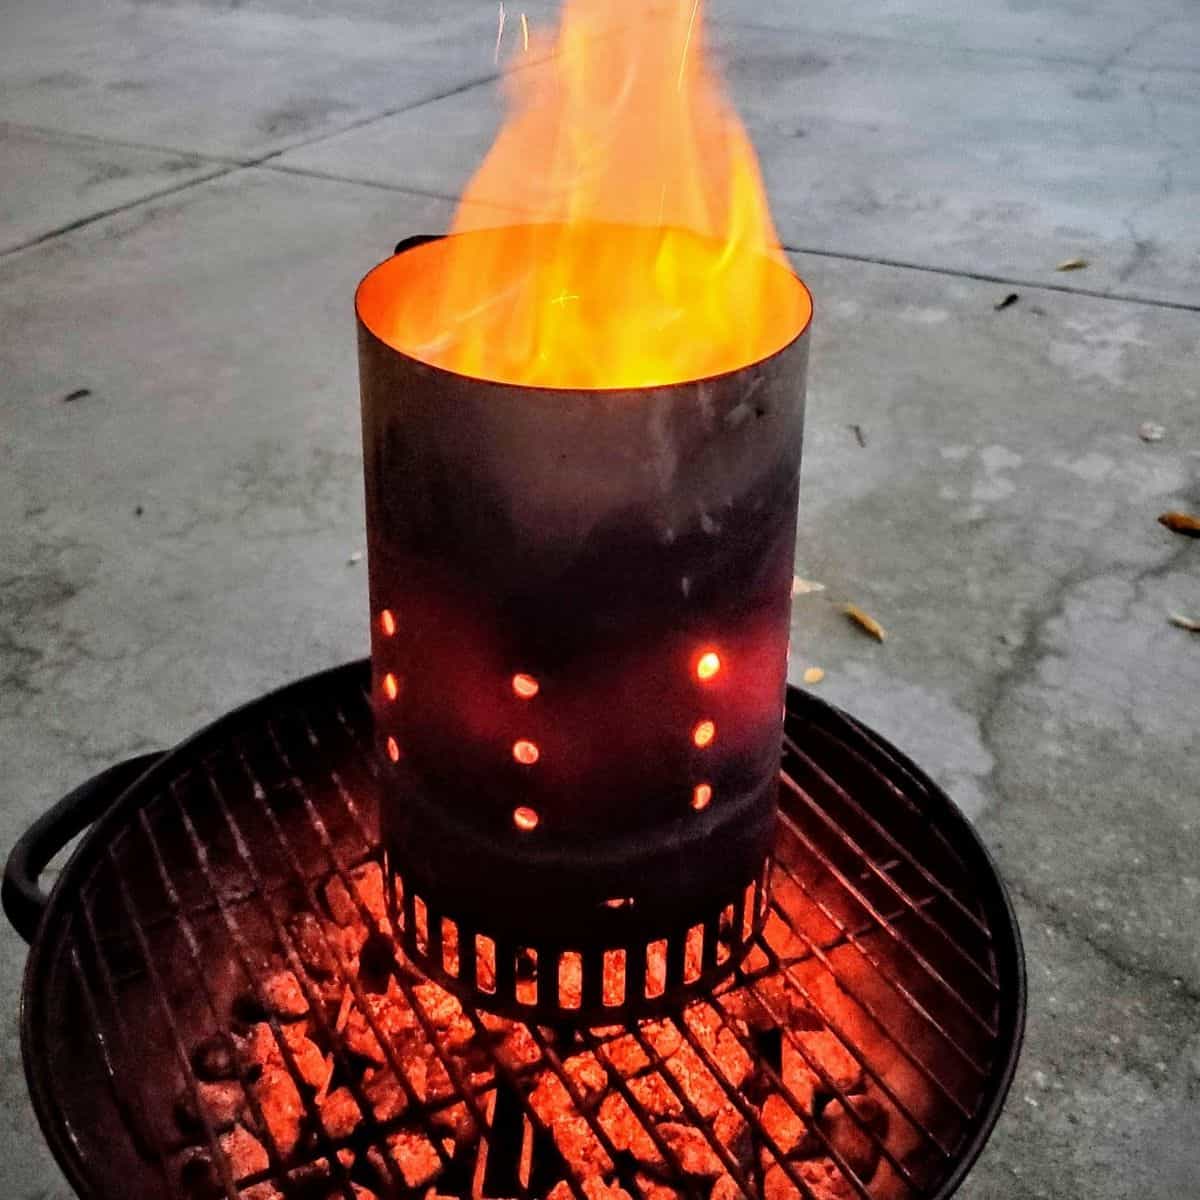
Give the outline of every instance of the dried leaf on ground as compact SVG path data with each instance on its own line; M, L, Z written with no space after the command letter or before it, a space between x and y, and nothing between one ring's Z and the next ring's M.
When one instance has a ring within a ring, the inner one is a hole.
M803 674L803 682L809 685L819 683L824 678L825 672L822 668L814 666L806 669Z
M821 592L825 590L825 585L821 583L804 579L798 576L794 576L792 586L792 596Z
M996 311L1000 311L1018 302L1019 298L1019 294L1015 292L1011 292L995 302L993 307Z
M1066 271L1071 271L1083 269L1089 265L1088 260L1080 257L1073 257L1062 261L1056 265L1056 270L1061 272Z
M880 623L856 605L850 603L844 607L844 614L864 631L880 642L886 641L887 632Z
M1158 522L1173 532L1189 537L1200 538L1200 517L1179 511L1169 511L1159 515Z
M1170 623L1182 629L1195 633L1200 633L1200 619L1189 617L1185 615L1177 613L1171 613L1168 618Z

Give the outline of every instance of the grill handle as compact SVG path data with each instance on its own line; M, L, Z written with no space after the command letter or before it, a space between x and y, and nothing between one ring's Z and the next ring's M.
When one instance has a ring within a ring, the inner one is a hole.
M151 752L127 760L111 767L75 788L34 821L13 848L7 860L0 893L4 911L13 927L28 945L32 943L49 897L39 886L39 880L48 863L77 835L99 818L128 787L162 757L162 752Z

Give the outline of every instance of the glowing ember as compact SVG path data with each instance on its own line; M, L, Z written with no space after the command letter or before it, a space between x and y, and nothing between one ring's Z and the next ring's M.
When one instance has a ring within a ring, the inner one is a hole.
M698 661L696 667L697 677L702 681L707 681L715 677L721 669L721 661L717 653L710 651L703 654Z
M698 723L693 730L692 739L697 748L705 748L713 742L716 732L715 723L711 720L705 719Z
M513 744L512 752L514 760L523 765L533 765L539 760L540 754L538 746L530 740L519 740Z
M546 61L509 74L510 114L494 145L464 193L450 239L412 248L376 270L360 294L360 310L369 328L398 350L458 373L510 383L571 388L645 387L720 374L769 356L796 337L812 311L807 294L786 265L770 216L754 150L707 60L702 4L697 0L677 0L661 12L613 27L609 0L567 0L556 39L529 37ZM497 212L515 214L516 224L496 229Z
M532 699L539 693L540 685L535 678L527 674L520 673L513 676L511 683L513 692L521 699Z

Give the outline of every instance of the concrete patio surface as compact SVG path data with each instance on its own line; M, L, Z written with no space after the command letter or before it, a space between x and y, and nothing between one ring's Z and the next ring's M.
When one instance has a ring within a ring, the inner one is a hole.
M714 43L761 155L782 237L817 298L797 571L827 589L795 600L792 675L823 666L818 691L893 738L957 798L997 857L1021 917L1031 969L1028 1037L1017 1080L995 1135L961 1193L968 1200L1182 1200L1200 1192L1200 638L1168 623L1172 611L1200 616L1200 545L1156 524L1160 511L1200 505L1200 12L1187 0L849 0L714 2ZM173 741L262 690L366 652L361 475L352 299L356 279L403 235L440 230L498 119L495 4L473 0L254 0L245 4L23 0L0 11L0 850L70 786L116 760ZM65 1200L70 1194L44 1146L25 1093L16 1035L23 944L6 926L0 937L0 1193L15 1200ZM869 641L840 614L853 600L888 627L886 643ZM614 7L614 21L645 19L632 3ZM1138 437L1147 420L1164 426L1160 442ZM555 9L526 5L535 25ZM1054 270L1079 255L1086 270Z

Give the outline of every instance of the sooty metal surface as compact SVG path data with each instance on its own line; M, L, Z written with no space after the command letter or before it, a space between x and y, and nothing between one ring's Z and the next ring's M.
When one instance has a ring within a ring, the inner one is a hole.
M673 1200L676 1195L777 1200L946 1196L955 1189L991 1131L1014 1070L1024 1015L1024 974L1017 926L988 856L955 808L909 761L848 717L795 690L789 694L779 832L772 860L770 913L753 949L731 979L678 1014L628 1025L569 1029L520 1024L466 1007L392 955L379 870L368 668L363 662L307 680L228 717L162 760L100 820L61 876L27 965L22 1044L34 1103L52 1148L80 1195L115 1197L447 1196Z

